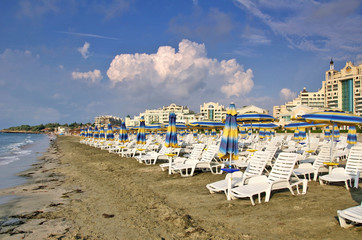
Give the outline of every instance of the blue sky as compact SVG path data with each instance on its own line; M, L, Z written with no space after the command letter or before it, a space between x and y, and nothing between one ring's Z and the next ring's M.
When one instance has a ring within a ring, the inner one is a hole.
M332 56L337 70L343 68L347 60L357 64L362 62L362 2L357 0L316 1L308 0L156 0L111 0L107 1L83 0L5 0L0 2L0 128L28 124L32 125L51 122L68 123L75 122L93 122L96 115L105 114L120 116L137 115L147 109L154 109L174 103L188 106L197 113L201 104L208 101L215 101L227 106L232 102L238 107L251 104L271 110L273 105L280 105L293 98L305 87L310 91L317 91L320 87Z

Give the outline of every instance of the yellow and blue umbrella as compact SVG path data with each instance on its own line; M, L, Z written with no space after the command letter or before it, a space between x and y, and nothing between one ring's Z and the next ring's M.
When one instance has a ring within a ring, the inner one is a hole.
M340 137L340 133L339 128L335 123L334 128L334 132L333 130L334 138L334 139L338 139Z
M265 129L263 128L264 129L260 129L259 132L259 137L260 139L264 139L265 137Z
M107 127L106 136L107 141L113 141L114 139L114 135L112 125L109 123Z
M349 126L349 128L347 138L347 143L352 145L357 144L357 142L356 127L354 126Z
M99 138L102 140L103 139L104 141L105 137L105 132L104 127L105 126L101 125Z
M351 126L359 124L362 124L362 117L353 114L345 113L347 112L337 111L327 110L327 111L308 114L306 114L302 116L307 122L316 123L328 123L332 125L344 125ZM330 154L331 158L330 160L332 163L332 155L334 138L334 134L332 132L332 138L330 150Z
M242 139L244 139L247 135L246 128L242 127L239 128L240 131L239 132Z
M94 139L98 139L99 137L99 131L97 126L96 125L93 133L93 137Z
M224 123L220 122L212 121L198 121L196 122L190 123L189 125L194 128L222 128L224 127Z
M302 141L306 139L306 132L305 128L299 128L299 139L298 137L299 141Z
M136 143L139 144L145 144L146 142L145 125L145 121L143 115L140 120L140 126L139 126L136 138Z
M193 136L196 137L197 137L198 133L198 131L199 130L195 129L193 131Z
M294 131L293 139L296 141L300 140L299 139L299 128L296 128Z
M228 108L226 117L225 124L221 141L218 156L221 158L229 158L230 160L230 166L229 166L231 169L231 159L238 159L238 128L236 119L237 117L237 112L235 108L235 106L232 102Z
M211 132L211 136L214 136L214 138L217 134L215 129L212 129Z
M176 120L176 116L174 112L171 112L169 115L169 123L167 129L165 145L167 147L176 148L178 147L177 136Z
M122 122L120 131L119 136L119 141L123 143L130 141L128 139L128 135L127 130L125 124L125 122Z
M249 131L251 128L256 129L269 129L278 128L278 125L271 123L254 123L252 124L245 124L241 125L241 127L246 128L250 128Z
M250 113L248 113L242 114L237 116L237 122L240 123L246 123L263 122L272 122L276 120L275 118L270 115L266 114L262 114L254 112Z
M271 130L269 129L265 129L265 138L267 138L269 140L271 137Z
M80 138L83 139L84 139L85 135L85 132L83 128L80 128Z
M324 132L324 137L325 139L329 139L331 137L331 133L329 127L330 126L326 126Z

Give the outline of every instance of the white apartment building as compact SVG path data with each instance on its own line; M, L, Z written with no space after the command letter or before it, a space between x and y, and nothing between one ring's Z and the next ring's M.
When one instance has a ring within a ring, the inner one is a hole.
M99 128L102 126L100 125L105 125L109 124L109 123L113 125L120 126L122 122L122 118L110 115L103 115L95 117L95 125Z
M325 74L325 79L322 83L322 87L316 92L309 92L304 88L296 98L283 105L273 107L273 116L285 122L289 122L291 117L296 117L294 111L297 106L303 105L308 112L322 111L326 108L330 109L333 108L353 113L358 115L362 115L362 97L361 93L362 63L356 66L351 62L349 60L341 71L334 70L334 63L331 59L329 69Z
M214 102L208 102L201 105L200 106L200 112L203 117L204 120L213 121L222 121L225 117L226 119L226 114L227 112L224 106Z
M193 113L187 106L185 106L177 105L173 103L168 106L163 106L162 108L156 109L147 109L144 113L140 113L139 117L144 116L145 122L146 125L150 125L156 123L163 123L167 124L169 120L169 114L173 111L176 115L176 122L187 123L194 121L198 121L198 120L202 119L202 115Z

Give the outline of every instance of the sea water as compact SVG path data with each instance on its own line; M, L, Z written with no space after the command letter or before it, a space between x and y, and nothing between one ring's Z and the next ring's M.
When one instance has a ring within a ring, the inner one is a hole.
M36 162L38 157L42 155L47 149L49 145L50 140L48 136L43 134L35 134L13 133L0 133L0 189L7 188L22 184L26 182L26 178L17 176L17 174L30 168L32 164ZM10 199L9 195L4 197L0 197L0 204L6 202Z

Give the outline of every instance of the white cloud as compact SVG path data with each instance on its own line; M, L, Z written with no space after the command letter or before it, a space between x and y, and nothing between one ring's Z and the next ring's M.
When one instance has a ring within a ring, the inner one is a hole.
M291 90L287 88L283 88L283 90L282 88L279 94L282 99L286 101L292 100L292 99L296 98L297 93L296 95L296 93L291 91Z
M72 78L75 79L83 79L89 81L91 82L89 83L96 83L100 81L103 78L101 74L101 71L97 69L93 70L95 71L81 72L72 72Z
M59 69L63 70L64 68L64 66L62 65L57 66L59 67Z
M116 56L111 63L107 73L110 80L114 83L120 82L124 88L128 88L128 93L132 93L144 91L148 94L156 94L157 97L162 98L170 97L180 99L184 99L196 94L204 94L204 91L216 91L217 94L224 93L226 97L239 96L246 94L252 89L254 84L252 78L253 76L251 68L244 72L244 67L237 63L235 59L219 61L215 59L207 58L205 46L188 40L182 40L179 44L179 48L178 52L173 48L169 46L161 46L155 54L121 54Z
M21 17L31 17L29 18L41 17L41 16L51 12L56 14L59 10L59 9L57 5L57 0L46 0L34 1L24 0L19 2L20 8L18 12L18 16Z
M84 59L87 59L89 56L89 50L90 44L87 42L85 42L83 46L77 49L80 52Z

